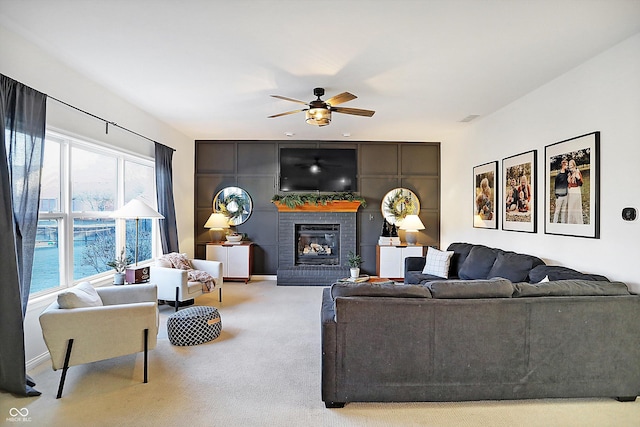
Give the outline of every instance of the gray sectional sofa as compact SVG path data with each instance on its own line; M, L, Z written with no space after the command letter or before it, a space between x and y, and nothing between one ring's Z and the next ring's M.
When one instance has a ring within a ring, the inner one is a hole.
M608 281L600 276L558 280L551 277L555 274L562 276L563 268L543 271L544 264L533 259L527 278L544 273L551 281L531 284L529 280L515 281L503 277L471 279L427 280L422 284L369 283L355 284L337 283L324 289L321 313L322 333L322 398L327 407L340 407L349 402L410 401L452 401L498 399L606 397L633 401L640 393L640 296L629 293L625 283ZM453 268L462 268L463 261Z

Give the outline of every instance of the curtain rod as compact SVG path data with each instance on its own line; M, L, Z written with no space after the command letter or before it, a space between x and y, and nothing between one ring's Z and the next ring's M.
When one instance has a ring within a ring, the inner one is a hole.
M154 143L160 143L137 132L136 132L117 124L116 122L109 121L92 113L86 111L80 108L63 101L47 94L45 94L47 98L58 102L66 106L76 110L92 117L105 122L105 131L107 135L108 133L109 125L111 125ZM10 77L0 73L1 76L4 76L21 84L27 87L30 87L23 83ZM175 151L177 150L164 144L161 144ZM31 88L34 90L38 90ZM42 93L44 92L38 91Z
M120 125L115 122L107 120L92 113L86 111L80 108L75 106L49 95L47 95L48 98L58 102L66 106L76 110L90 116L102 121L105 122L105 133L108 134L109 124L113 126L128 132L142 138L155 143L158 142L141 134Z

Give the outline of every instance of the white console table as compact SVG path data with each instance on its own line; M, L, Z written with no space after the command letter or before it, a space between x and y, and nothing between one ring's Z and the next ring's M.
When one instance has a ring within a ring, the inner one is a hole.
M253 242L244 241L237 244L233 244L225 242L211 243L207 243L206 250L206 259L218 261L222 262L223 268L223 279L232 281L237 279L246 283L251 279L253 255Z
M377 276L393 279L404 279L404 261L406 257L417 257L424 256L424 246L420 245L411 245L385 246L377 245Z

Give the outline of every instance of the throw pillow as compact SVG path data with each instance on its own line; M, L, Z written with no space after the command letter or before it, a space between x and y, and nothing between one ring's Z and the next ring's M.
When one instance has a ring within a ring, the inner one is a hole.
M497 254L497 250L481 245L477 245L472 248L465 260L460 267L459 272L459 277L462 279L486 279L489 277L489 273L496 259Z
M87 307L98 307L103 305L102 300L93 286L88 282L82 282L67 291L59 293L57 298L58 304L62 309L67 309Z
M155 264L156 267L169 268L173 268L172 262L163 257L161 257L156 259Z
M501 277L506 278L515 283L525 281L529 273L533 266L532 260L527 256L511 252L498 252L496 259L487 277Z
M451 259L454 253L453 251L441 251L430 246L427 251L426 260L422 273L443 278L448 278Z
M178 253L172 252L174 253L165 254L162 258L168 259L173 267L174 268L184 270L189 270L193 269L192 265L187 257L186 253Z

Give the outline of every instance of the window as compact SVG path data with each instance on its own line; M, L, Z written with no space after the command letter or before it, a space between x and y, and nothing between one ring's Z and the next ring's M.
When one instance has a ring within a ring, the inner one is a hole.
M136 233L134 220L113 219L110 214L133 198L140 198L150 205L155 206L155 182L153 160L109 148L100 144L84 141L48 130L45 143L39 215L31 290L31 295L54 291L81 281L110 276L114 271L106 265L119 253L119 248L125 247L128 257L134 259ZM139 221L138 262L153 258L157 223L148 219Z

